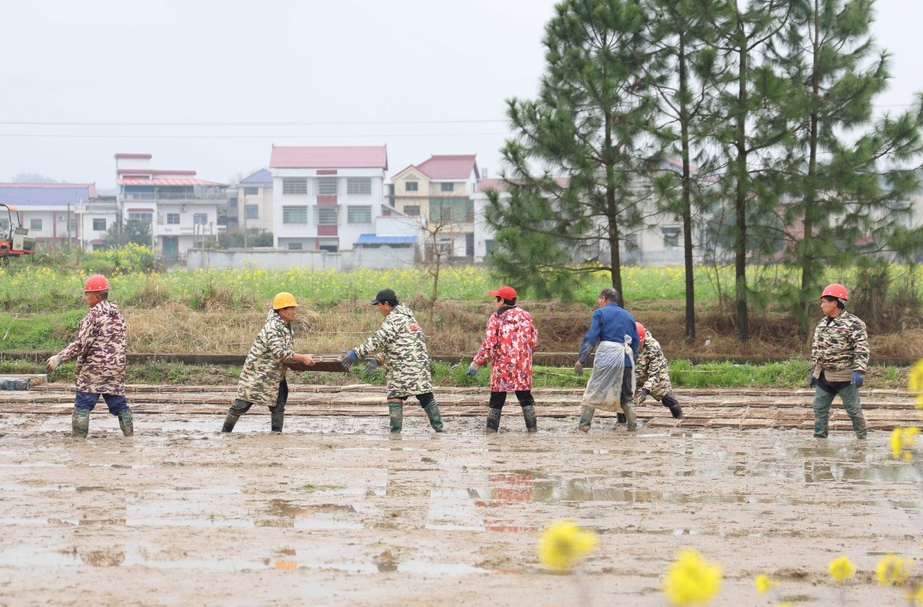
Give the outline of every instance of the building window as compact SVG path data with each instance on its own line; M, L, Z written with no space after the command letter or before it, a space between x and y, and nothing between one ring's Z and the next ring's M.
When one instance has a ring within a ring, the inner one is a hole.
M334 238L323 238L318 240L318 250L327 252L334 253L338 252L338 239Z
M75 233L77 230L77 221L76 214L73 218L72 216L69 223L70 227L70 231Z
M42 231L42 218L32 218L30 221L30 231Z
M318 178L318 196L336 196L338 193L338 178L334 177Z
M92 246L92 250L95 251L99 251L106 250L107 248L105 244L101 243L93 243Z
M167 213L167 225L178 225L180 222L180 213Z
M371 214L372 206L355 206L351 205L347 207L347 223L371 223Z
M283 178L282 183L282 191L283 195L307 195L307 179Z
M208 221L208 215L205 213L195 213L193 217L194 221L194 225L207 225Z
M245 219L259 219L259 205L252 205L248 204L246 207L246 211Z
M679 246L679 237L682 230L678 227L663 227L662 229L665 249L669 249L674 248Z
M468 223L472 223L474 219L473 201L467 199L430 199L430 220L436 222Z
M140 221L148 224L152 223L152 212L129 212L128 217L128 221Z
M106 224L106 218L95 218L92 220L93 230L96 231L104 231L107 229Z
M405 182L405 191L410 192L414 192L418 191L418 182L416 181L409 181Z
M317 211L316 215L317 225L338 225L338 211L339 207L336 205L321 205L316 207Z
M288 245L288 250L303 250L303 243L299 242L289 242Z
M347 178L347 195L371 195L371 178Z
M238 198L236 197L231 197L229 198L229 202L228 204L229 208L236 209L238 205Z
M409 216L420 216L421 208L419 205L405 205L403 208L404 213Z
M243 190L243 194L246 196L258 196L259 194L259 188L255 187L244 187Z
M307 206L282 206L282 212L283 224L307 224Z
M452 183L441 183L440 186L440 191L443 192L453 192L454 190L454 184Z

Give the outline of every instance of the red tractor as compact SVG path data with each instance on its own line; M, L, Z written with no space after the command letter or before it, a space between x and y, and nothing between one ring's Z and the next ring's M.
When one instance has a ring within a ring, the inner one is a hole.
M19 217L15 207L0 203L0 260L10 256L15 257L34 254L36 238L28 235L28 229L20 226ZM6 212L4 217L4 208Z

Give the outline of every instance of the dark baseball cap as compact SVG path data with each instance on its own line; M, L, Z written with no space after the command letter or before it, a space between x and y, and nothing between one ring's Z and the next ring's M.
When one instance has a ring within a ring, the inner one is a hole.
M397 299L395 292L391 289L383 289L378 292L375 299L371 300L370 303L371 305L375 305L381 302L390 301L396 301Z

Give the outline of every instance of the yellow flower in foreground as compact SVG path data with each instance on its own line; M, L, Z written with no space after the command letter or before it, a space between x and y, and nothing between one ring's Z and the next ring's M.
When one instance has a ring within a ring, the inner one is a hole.
M923 606L923 585L917 588L907 592L906 596L909 602L913 604Z
M759 594L764 594L769 591L773 587L778 585L778 581L771 579L767 574L761 574L755 578L754 582Z
M852 578L857 568L851 562L848 557L844 555L833 560L829 565L829 570L830 574L836 581L841 583L848 579Z
M565 520L552 522L540 536L538 544L538 555L541 563L558 570L571 570L578 565L581 560L596 548L597 541L596 534L591 531L582 529L573 522Z
M916 437L919 433L918 427L905 427L907 428L896 427L892 432L890 443L892 454L895 459L911 460L912 456L912 449L915 447Z
M698 552L690 549L683 549L678 552L677 557L668 570L664 587L666 595L672 604L677 606L696 605L704 605L711 601L719 592L722 575L720 566L705 561Z
M888 586L892 585L897 586L904 586L909 578L909 573L908 569L910 564L909 560L893 554L888 554L881 559L877 565L875 571L876 579L881 585Z
M921 359L912 366L909 374L908 387L911 392L917 393L916 404L917 408L923 409L923 359Z

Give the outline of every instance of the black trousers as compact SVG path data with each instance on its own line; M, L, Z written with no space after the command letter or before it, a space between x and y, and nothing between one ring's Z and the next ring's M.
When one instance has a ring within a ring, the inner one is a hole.
M505 403L508 392L490 392L489 408L494 409L502 409ZM534 405L535 402L530 390L525 390L523 391L514 391L519 403L523 407Z

